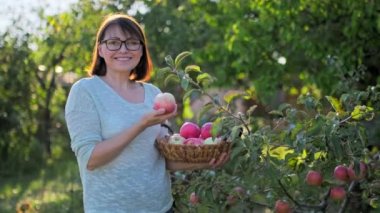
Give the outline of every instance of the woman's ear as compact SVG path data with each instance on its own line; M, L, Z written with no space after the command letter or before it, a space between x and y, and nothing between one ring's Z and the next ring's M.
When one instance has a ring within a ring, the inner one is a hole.
M103 58L104 57L103 54L103 50L101 45L98 45L98 52L99 56Z

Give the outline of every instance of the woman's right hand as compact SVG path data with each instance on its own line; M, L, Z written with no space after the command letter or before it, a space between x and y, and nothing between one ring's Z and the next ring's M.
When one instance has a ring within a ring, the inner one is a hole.
M177 115L177 106L176 106L174 111L170 113L165 113L165 109L163 109L153 110L152 112L148 113L142 117L141 121L145 127L146 127L158 124L164 123L165 121L174 117Z

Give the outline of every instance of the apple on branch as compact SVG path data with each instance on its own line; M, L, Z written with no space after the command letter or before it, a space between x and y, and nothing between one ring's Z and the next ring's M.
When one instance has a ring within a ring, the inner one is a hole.
M346 192L344 188L339 186L335 186L337 187L332 187L330 190L330 198L335 201L340 201L344 199L346 195Z
M347 171L349 178L351 181L364 179L366 175L367 171L367 166L364 162L360 162L359 165L359 174L356 173L354 168L354 164L353 163L348 167Z
M334 172L333 174L336 179L341 181L345 181L344 182L349 180L348 171L347 167L343 165L339 165L335 167Z
M275 204L274 212L277 213L288 213L292 212L292 210L288 202L284 200L277 200Z
M165 109L165 113L170 113L174 111L176 107L176 103L175 99L173 95L169 93L160 93L155 96L154 101L153 109L157 110L162 108Z
M320 172L311 170L307 173L306 180L307 184L311 186L320 186L322 184L323 180L323 178Z
M189 200L190 204L195 205L199 204L200 202L198 195L194 192L192 192L189 197Z

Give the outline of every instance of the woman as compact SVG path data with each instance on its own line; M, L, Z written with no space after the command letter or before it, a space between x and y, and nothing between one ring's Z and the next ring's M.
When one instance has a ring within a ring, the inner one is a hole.
M99 28L93 53L93 59L90 70L90 77L79 80L72 87L66 104L65 115L71 142L71 147L77 157L83 189L84 210L88 213L109 212L115 213L122 212L172 212L173 199L171 193L171 184L168 170L205 169L219 167L227 161L229 156L226 152L218 159L213 159L210 163L202 164L194 164L165 161L153 144L159 135L161 128L160 124L175 116L177 112L167 113L163 109L153 110L153 99L160 91L157 87L149 83L143 82L149 79L152 68L152 64L143 30L139 24L132 17L120 14L107 16Z

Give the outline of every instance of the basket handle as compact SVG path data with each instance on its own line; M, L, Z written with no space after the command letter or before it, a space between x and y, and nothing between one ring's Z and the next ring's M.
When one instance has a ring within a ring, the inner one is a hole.
M167 128L170 135L173 135L174 133L174 132L169 125L168 125L164 123L163 124L162 122L161 127L163 127Z

